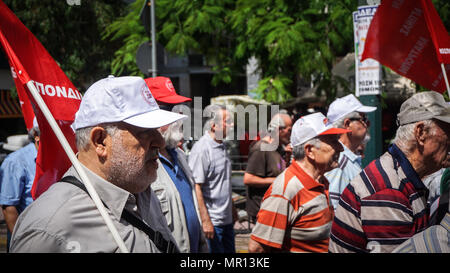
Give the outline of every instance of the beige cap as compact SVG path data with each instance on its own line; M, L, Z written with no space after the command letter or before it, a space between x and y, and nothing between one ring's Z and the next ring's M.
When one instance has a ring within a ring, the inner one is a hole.
M437 119L450 124L450 105L446 102L444 98L440 93L433 91L429 91L425 92L421 92L414 95L408 99L401 105L399 114L397 116L397 125L403 125L420 121L433 119Z

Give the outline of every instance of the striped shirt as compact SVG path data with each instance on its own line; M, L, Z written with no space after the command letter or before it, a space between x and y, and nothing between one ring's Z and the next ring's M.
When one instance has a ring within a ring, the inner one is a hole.
M340 153L338 162L339 162L338 167L324 174L330 184L329 187L329 193L332 204L335 210L338 205L341 194L353 178L357 176L361 171L361 157L353 153L348 147L341 143L344 151Z
M406 240L427 227L429 218L429 209L427 205L428 190L419 177L403 153L395 145L391 145L386 153L379 158L373 161L356 177L350 183L344 191L341 196L331 230L330 252L390 252Z
M439 225L435 225L428 228L426 230L415 235L406 241L393 251L399 253L450 253L450 214L448 211L447 213Z
M327 252L328 248L330 230L333 217L334 211L329 201L328 190L328 182L325 177L322 184L312 178L302 170L300 166L294 161L289 167L276 178L266 193L262 202L260 210L257 217L257 222L252 232L251 238L259 243L288 252Z

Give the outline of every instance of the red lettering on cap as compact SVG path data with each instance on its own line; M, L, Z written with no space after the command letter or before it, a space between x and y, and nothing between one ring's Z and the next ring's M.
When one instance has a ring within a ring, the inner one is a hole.
M144 84L141 88L141 93L145 101L150 104L150 106L154 107L158 107L157 106L156 102L151 93L146 84Z
M173 84L170 79L167 79L166 83L165 84L168 90L174 93L176 92L174 88Z

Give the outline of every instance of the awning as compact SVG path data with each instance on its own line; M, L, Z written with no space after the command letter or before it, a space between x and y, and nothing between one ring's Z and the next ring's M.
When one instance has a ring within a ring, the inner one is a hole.
M0 90L0 118L18 118L22 117L22 113L19 100L18 98L13 98L11 95L11 91L9 90Z

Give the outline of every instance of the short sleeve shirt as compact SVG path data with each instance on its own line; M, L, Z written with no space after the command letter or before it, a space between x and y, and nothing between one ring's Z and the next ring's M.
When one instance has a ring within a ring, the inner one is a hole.
M232 221L231 176L231 163L227 153L225 144L215 142L207 132L194 145L189 156L189 165L192 170L195 182L202 185L202 191L204 199L209 215L214 226L233 224Z
M0 205L6 205L15 206L20 214L27 206L33 202L31 194L31 190L35 174L37 150L34 144L30 143L24 147L8 155L0 167Z
M286 163L278 150L274 151L261 151L261 142L263 141L259 141L251 146L249 154L247 167L246 172L263 178L270 177L277 177L286 167ZM269 186L263 187L256 187L248 186L248 196L246 209L249 215L249 216L256 217L260 207L261 201L263 197Z
M288 252L327 252L330 232L334 211L329 201L328 192L328 182L324 177L322 183L315 180L302 170L295 160L287 169L278 176L265 194L261 207L257 217L257 222L252 232L251 238L259 243Z

